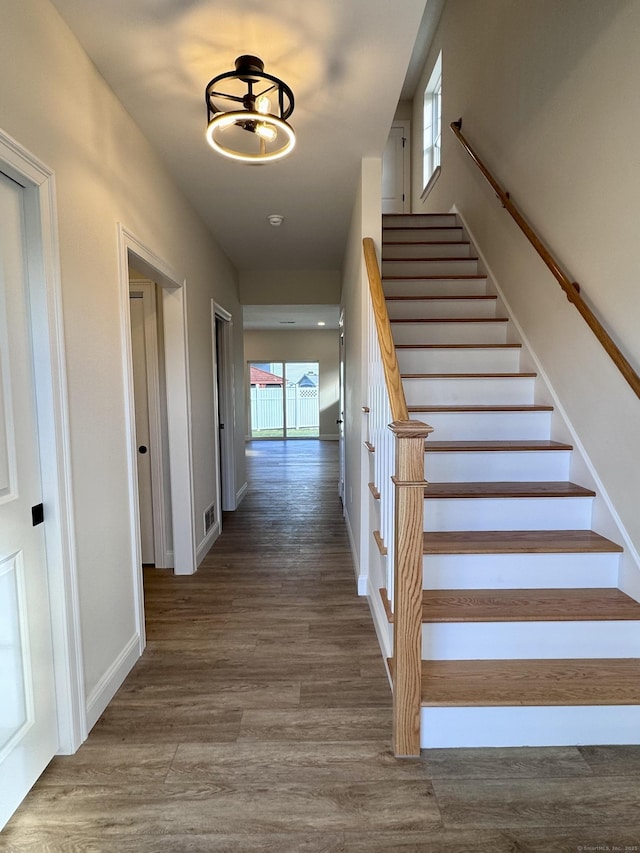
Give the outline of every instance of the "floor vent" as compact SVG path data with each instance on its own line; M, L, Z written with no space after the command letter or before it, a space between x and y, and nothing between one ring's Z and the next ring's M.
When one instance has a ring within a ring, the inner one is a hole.
M215 523L215 513L214 509L215 505L211 504L204 512L204 526L205 534L209 532Z

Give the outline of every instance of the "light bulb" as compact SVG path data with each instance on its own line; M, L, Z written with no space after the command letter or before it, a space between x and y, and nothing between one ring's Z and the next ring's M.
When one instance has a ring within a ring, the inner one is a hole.
M277 129L273 125L262 122L258 122L255 129L255 133L263 139L271 142L275 140L277 136Z
M271 112L271 102L269 98L265 95L261 95L256 101L256 111L265 116Z

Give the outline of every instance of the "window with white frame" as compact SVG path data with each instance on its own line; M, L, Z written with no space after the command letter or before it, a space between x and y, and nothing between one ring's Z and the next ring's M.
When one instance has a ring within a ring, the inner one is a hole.
M440 52L424 92L424 122L423 145L424 154L423 161L423 183L426 188L440 164L441 140L442 66L442 52Z

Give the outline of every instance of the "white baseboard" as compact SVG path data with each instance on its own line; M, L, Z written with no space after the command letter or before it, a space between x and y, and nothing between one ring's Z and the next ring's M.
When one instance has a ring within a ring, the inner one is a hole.
M337 434L320 434L318 439L325 441L338 441L339 439L339 435Z
M345 510L344 512L344 518L354 565L355 575L357 583L358 595L363 596L367 596L367 591L368 575L361 574L355 541L348 514Z
M140 647L140 637L137 633L129 641L118 657L104 674L87 699L86 713L87 721L87 731L91 730L141 655L142 651Z
M248 489L248 482L245 482L237 492L236 495L236 508L240 503L245 495Z
M196 566L199 566L210 549L220 534L220 526L219 522L216 522L209 531L198 546L196 552Z
M378 589L373 589L369 583L368 585L367 596L377 637L385 663L386 664L387 659L393 657L392 641L389 623Z

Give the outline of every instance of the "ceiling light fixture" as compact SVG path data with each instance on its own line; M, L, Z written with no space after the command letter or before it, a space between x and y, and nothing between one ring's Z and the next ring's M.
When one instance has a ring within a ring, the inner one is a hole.
M226 157L243 162L262 163L279 159L290 153L295 144L295 133L287 121L294 108L294 98L291 89L280 79L264 72L264 63L257 56L243 55L235 60L235 70L215 76L207 85L205 95L208 122L206 137L212 148Z
M267 218L270 224L275 227L278 227L283 224L284 216L279 214L270 214Z

